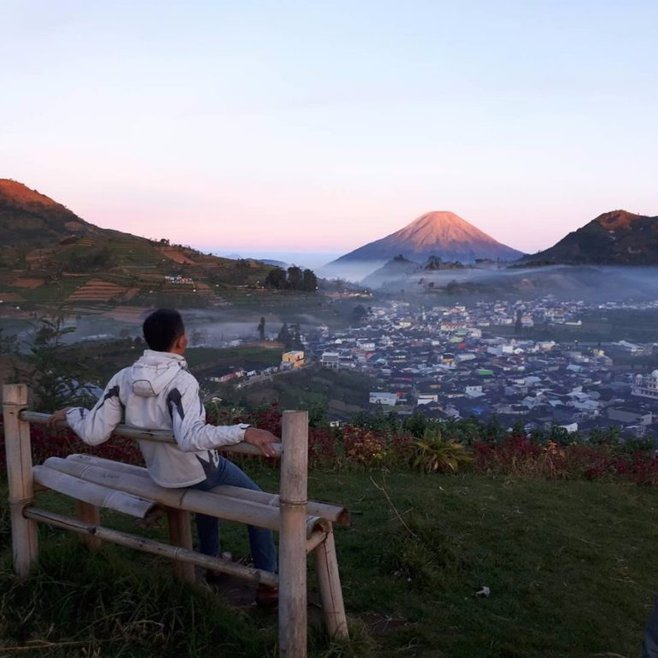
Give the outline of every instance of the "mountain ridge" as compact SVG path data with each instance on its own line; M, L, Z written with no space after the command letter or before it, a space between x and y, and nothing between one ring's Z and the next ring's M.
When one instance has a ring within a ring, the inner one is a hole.
M658 265L658 216L640 215L621 209L603 213L576 230L569 233L550 248L522 258L518 265L523 266L555 264L588 265Z
M49 197L13 179L0 179L0 245L6 246L20 242L29 241L31 247L35 248L49 245L54 241L83 236L90 237L106 234L119 238L151 242L148 238L97 226L81 218L65 206Z
M238 288L262 289L265 280L272 267L251 259L231 260L203 253L190 247L170 244L168 239L155 240L97 226L84 220L60 203L12 179L0 179L0 289L3 298L21 304L45 304L54 301L78 304L124 303L150 305L206 306L223 303L223 295L238 292Z

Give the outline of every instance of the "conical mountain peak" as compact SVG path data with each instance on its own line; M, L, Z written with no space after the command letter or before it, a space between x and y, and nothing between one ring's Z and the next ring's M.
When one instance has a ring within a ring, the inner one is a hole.
M449 245L456 245L474 242L477 243L497 245L495 240L456 214L449 211L432 211L421 216L393 235L397 238L417 245L421 251L426 248L431 249L439 248L444 249Z
M506 260L514 260L520 257L522 253L498 242L488 235L451 211L432 211L422 215L401 229L381 239L367 244L343 256L330 265L337 265L351 263L370 263L377 266L400 254L416 262L425 262L429 257L435 256L445 260L472 263L479 259Z

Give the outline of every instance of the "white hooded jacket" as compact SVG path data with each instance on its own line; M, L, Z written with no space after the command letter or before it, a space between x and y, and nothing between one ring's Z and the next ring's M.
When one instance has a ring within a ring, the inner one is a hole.
M189 373L184 358L174 353L146 350L143 356L131 366L120 371L112 377L101 398L92 410L72 408L67 411L67 423L85 443L96 445L106 441L120 422L142 429L171 430L177 444L169 444L144 441L139 442L150 476L158 484L164 487L184 487L200 483L218 465L217 447L234 444L243 440L247 425L220 426L208 425L205 421L205 410L199 395L199 386L195 377Z

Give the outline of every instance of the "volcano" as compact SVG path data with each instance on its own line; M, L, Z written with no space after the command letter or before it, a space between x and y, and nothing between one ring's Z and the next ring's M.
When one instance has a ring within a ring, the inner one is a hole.
M385 237L364 245L328 264L327 269L339 269L344 266L361 265L369 265L371 271L398 255L421 264L433 256L445 261L455 261L465 264L471 264L478 260L512 261L522 257L523 253L499 242L456 214L448 211L434 211L422 215L400 230Z

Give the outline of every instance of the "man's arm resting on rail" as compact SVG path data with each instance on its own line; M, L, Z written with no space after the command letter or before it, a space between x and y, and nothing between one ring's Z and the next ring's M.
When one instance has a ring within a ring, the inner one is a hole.
M66 423L82 441L90 445L95 445L105 442L110 436L122 419L123 411L119 396L119 387L115 377L108 384L100 399L91 410L80 407L68 407L58 410L51 415L48 426L52 428L59 424Z
M169 392L167 400L168 409L172 419L172 427L175 439L181 450L187 452L214 449L244 441L258 447L265 456L274 457L277 453L272 444L280 441L274 435L267 431L244 425L218 426L206 424L205 409L199 397L198 383L194 382L180 390L176 388Z

